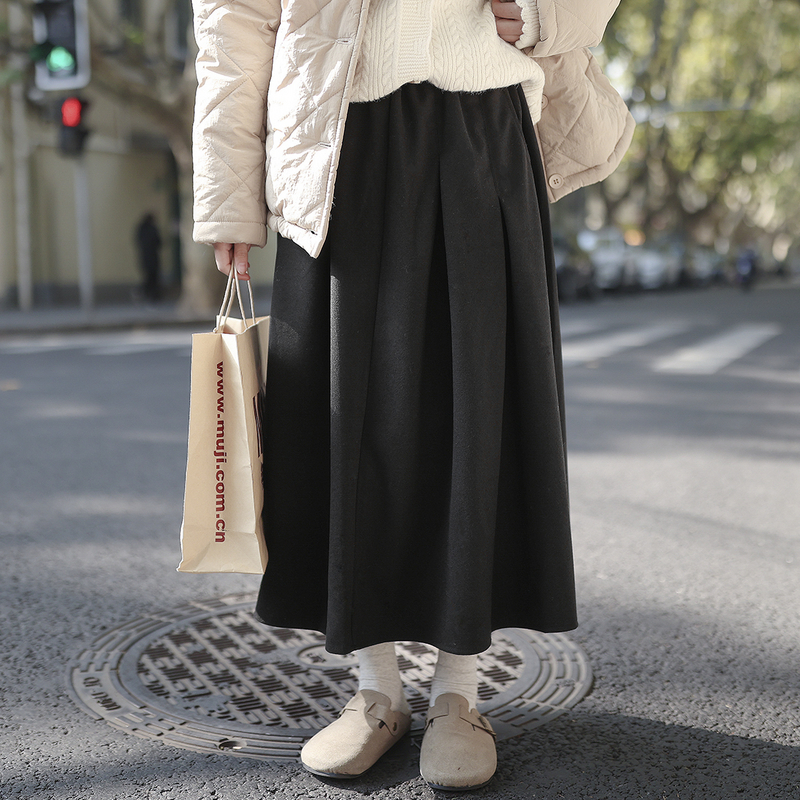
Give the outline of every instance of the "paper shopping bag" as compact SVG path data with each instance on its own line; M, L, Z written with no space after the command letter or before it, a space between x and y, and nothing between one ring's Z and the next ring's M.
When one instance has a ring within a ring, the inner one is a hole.
M243 319L230 318L228 314L233 297L230 280L225 301L214 332L193 334L192 342L189 436L181 542L182 558L177 571L200 573L214 572L263 573L267 563L262 517L263 497L261 418L267 370L269 317Z

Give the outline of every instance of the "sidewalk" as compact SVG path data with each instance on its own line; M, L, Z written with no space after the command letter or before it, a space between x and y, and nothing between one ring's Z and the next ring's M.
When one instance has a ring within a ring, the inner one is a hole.
M76 306L60 306L38 307L26 312L13 308L0 308L0 338L7 338L16 334L78 332L98 330L123 330L133 328L152 328L178 326L188 326L202 330L213 324L214 313L201 314L180 309L177 301L164 301L156 305L135 302L100 305L87 312ZM787 280L770 277L761 279L754 290L771 289L800 289L800 274ZM257 314L268 314L271 300L271 285L255 287Z
M176 303L164 303L156 306L136 305L129 303L97 307L89 311L76 307L60 307L38 308L27 311L8 309L0 310L0 337L5 337L18 333L47 333L88 331L102 329L124 329L134 327L158 327L176 325L208 325L211 321L210 316L188 315L178 309Z
M184 326L205 330L213 326L215 312L203 313L193 312L180 308L177 301L167 301L156 304L124 303L101 305L88 311L76 306L63 306L39 307L27 311L11 308L0 309L0 338L7 338L16 334L82 332L98 330L116 330ZM256 308L258 314L269 313L270 297L270 286L258 287Z

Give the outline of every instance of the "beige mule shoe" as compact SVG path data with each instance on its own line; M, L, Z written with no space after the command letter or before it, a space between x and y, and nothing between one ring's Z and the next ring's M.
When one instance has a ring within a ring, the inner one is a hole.
M497 761L495 743L495 734L488 720L474 709L470 710L466 699L455 693L447 693L438 697L435 703L429 710L420 755L420 772L423 778L432 788L447 791L461 791L480 788L488 783L496 771Z
M356 778L367 770L410 729L411 715L392 710L390 699L381 693L371 690L364 690L358 692L345 706L336 720L311 738L301 750L301 761L308 771L321 776L337 778Z

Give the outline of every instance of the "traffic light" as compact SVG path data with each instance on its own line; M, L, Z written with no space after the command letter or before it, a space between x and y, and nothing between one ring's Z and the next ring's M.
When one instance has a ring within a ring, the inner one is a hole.
M84 112L88 106L88 102L76 96L68 96L61 102L61 119L59 135L59 148L62 154L72 156L78 156L82 154L85 140L89 133L84 124Z
M90 80L90 54L87 0L34 0L33 33L36 44L33 53L35 62L35 82L38 88L44 90L73 90L85 87Z

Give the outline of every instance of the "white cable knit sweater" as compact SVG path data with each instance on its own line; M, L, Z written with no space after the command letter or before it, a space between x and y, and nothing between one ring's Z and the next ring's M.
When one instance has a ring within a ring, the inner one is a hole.
M489 0L371 0L358 63L356 68L352 101L361 102L376 100L389 94L406 83L427 81L446 91L477 91L522 84L535 123L539 119L544 78L541 67L519 49L538 42L539 21L536 0L516 0L523 10L523 36L515 46L505 42L498 35Z

